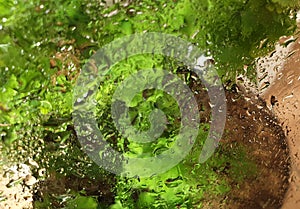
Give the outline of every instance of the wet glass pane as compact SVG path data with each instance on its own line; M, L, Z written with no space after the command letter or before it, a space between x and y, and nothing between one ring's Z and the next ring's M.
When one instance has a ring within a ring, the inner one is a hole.
M291 209L300 207L299 181L300 175L298 128L299 121L298 100L300 73L299 0L184 0L164 1L142 0L129 1L97 0L26 0L0 0L0 209L37 208L97 209L101 208L116 209L222 208L227 209Z

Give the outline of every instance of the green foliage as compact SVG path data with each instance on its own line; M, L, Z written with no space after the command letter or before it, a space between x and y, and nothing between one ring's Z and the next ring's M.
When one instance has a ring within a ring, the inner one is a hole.
M248 76L256 72L242 72L243 65L252 65L254 58L263 55L272 50L274 42L278 40L278 37L292 33L295 28L295 20L289 17L290 8L285 7L288 5L279 5L266 0L228 0L222 1L218 0L202 1L191 1L194 6L193 11L198 13L197 19L197 23L193 31L198 32L195 36L196 42L201 42L201 47L206 47L212 54L216 61L221 76L227 75L227 79L233 79L237 73L242 73ZM272 10L273 6L279 9Z
M98 209L98 205L97 201L93 198L91 197L77 196L77 197L69 201L68 202L66 208L67 209Z
M299 2L300 4L299 0L291 0L287 1L283 0L272 0L270 1L280 6L276 6L278 7L282 7L286 8L290 7L294 8L292 7L298 7L299 9ZM280 11L281 11L281 9L277 9Z
M274 42L282 35L287 35L293 33L295 26L295 9L300 6L298 1L238 0L193 0L171 1L167 3L163 1L155 1L145 0L143 1L134 1L128 6L122 7L119 3L103 12L106 14L113 14L101 21L97 21L89 25L95 29L94 39L98 40L100 46L116 38L133 33L139 33L147 31L154 31L174 34L187 39L196 44L203 50L213 55L216 62L217 69L224 81L229 79L234 80L236 75L241 73L253 77L254 70L243 72L243 65L254 65L254 59L259 56L263 55L272 50L274 46ZM289 18L292 9L293 18ZM115 14L114 15L114 11L119 11Z
M117 144L119 152L127 150L126 155L131 157L152 156L158 155L161 152L171 146L180 127L180 123L179 119L181 116L177 102L169 95L160 90L148 89L150 90L145 90L136 95L130 103L129 112L133 127L141 131L147 131L150 127L149 117L154 108L157 108L163 111L167 118L168 124L166 128L167 130L153 143L145 143L141 144L131 141L129 144L128 139L120 137L116 128L112 125L111 121L113 121L111 114L110 116L111 108L110 110L112 99L112 92L115 92L117 87L114 83L120 83L131 74L141 69L151 69L155 67L157 69L166 69L165 59L161 56L137 55L114 65L107 77L100 86L96 97L97 101L97 115L100 129L103 135L108 141L114 138L113 143ZM137 85L136 83L125 85L128 90L133 89L130 85L133 87Z
M64 175L85 177L93 179L103 177L105 172L100 169L83 153L74 133L71 122L73 86L81 64L81 50L89 47L90 41L85 37L89 34L85 32L88 16L81 12L88 2L80 1L44 1L32 0L30 1L0 1L0 69L1 73L0 82L1 87L0 96L0 125L1 141L7 145L0 151L12 161L26 162L28 157L37 161L40 167L47 169L47 175L52 172ZM36 208L47 208L55 198L45 195L42 202L36 202ZM91 199L85 203L79 198L79 208L88 208L82 204L91 204ZM37 177L37 170L32 168Z
M96 44L100 47L114 39L129 34L147 31L154 31L175 34L196 43L199 47L213 55L216 61L218 71L223 78L234 80L234 76L244 64L251 65L255 57L269 51L274 41L281 35L291 33L295 21L289 17L290 11L298 6L297 1L282 1L250 0L246 1L236 0L217 1L219 0L199 1L186 0L165 2L161 1L135 1L124 7L120 3L105 9L96 1L88 2L84 0L68 1L32 1L0 1L1 17L6 17L4 22L2 18L0 34L1 39L0 56L1 77L0 79L3 89L0 93L1 123L1 134L5 141L9 143L15 140L18 136L23 137L22 128L26 124L31 126L35 124L46 123L49 119L69 117L72 111L71 104L72 87L81 64L79 60L90 56L85 49L92 50ZM149 59L143 67L152 67L159 63L167 62L157 60L149 63ZM245 73L253 74L253 70Z
M205 129L209 126L204 126L200 131L198 139L190 154L181 163L164 173L150 177L144 178L140 177L128 179L126 178L120 178L116 186L117 192L116 203L110 207L111 209L120 208L147 208L151 209L162 208L175 208L179 206L182 208L201 208L201 201L208 196L212 197L225 194L230 191L231 185L236 185L247 179L253 179L257 174L255 163L247 156L244 148L238 145L232 147L220 146L212 158L203 164L199 164L197 160L203 145L203 139L207 137Z
M67 195L62 196L58 196L56 197L59 202L64 205L64 206L60 208L68 209L99 209L98 200L97 202L96 197L89 197L80 195L78 192L74 195L66 196ZM53 199L52 199L48 196L46 197L45 195L43 202L36 201L34 204L34 208L40 209L49 208L53 208Z

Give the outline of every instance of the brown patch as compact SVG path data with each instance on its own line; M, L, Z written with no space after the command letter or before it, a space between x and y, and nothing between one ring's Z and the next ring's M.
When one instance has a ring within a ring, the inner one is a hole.
M275 79L267 91L262 94L262 96L268 103L273 95L279 101L272 108L272 110L280 122L287 136L288 145L289 145L291 159L292 163L291 168L290 187L286 197L283 209L295 209L300 208L300 192L299 188L300 176L300 139L299 141L300 133L299 125L300 119L300 82L300 47L299 34L294 36L295 42L290 44L290 52L286 59L281 60L282 71L277 74ZM272 71L272 69L268 69L268 71ZM271 106L272 103L268 105Z
M240 96L236 100L237 94L227 93L228 108L226 125L225 130L230 131L223 138L221 143L226 144L232 144L237 143L247 148L247 155L256 162L258 174L252 178L246 179L237 186L233 187L232 191L228 195L224 208L229 209L275 209L280 208L288 187L288 183L290 164L289 152L286 144L284 132L276 120L267 109L263 101L253 95Z
M84 195L89 196L96 196L99 202L103 204L109 205L114 203L114 196L115 196L114 192L115 179L113 175L108 175L102 178L92 179L88 177L84 177L84 178L73 175L67 176L60 175L54 172L52 172L49 177L38 185L38 190L34 197L35 200L43 201L46 196L54 197L59 195L68 194L70 190L73 191L78 192L82 191ZM55 201L55 198L52 198L51 204L56 206L57 208L61 208L62 205L59 201Z
M246 153L249 158L254 161L257 167L257 174L253 177L247 177L243 181L238 183L229 177L228 181L231 182L232 190L226 196L212 197L205 197L204 204L204 208L245 209L277 209L281 208L287 190L289 185L290 163L289 152L284 132L279 124L267 107L265 102L256 95L243 93L239 89L236 91L226 91L227 105L227 115L225 131L219 145L220 147L225 146L234 147L241 145L246 148ZM200 92L196 96L199 106L204 108L202 113L200 112L201 118L203 122L207 122L210 118L209 98L202 89L204 88L199 83L190 86L192 90Z

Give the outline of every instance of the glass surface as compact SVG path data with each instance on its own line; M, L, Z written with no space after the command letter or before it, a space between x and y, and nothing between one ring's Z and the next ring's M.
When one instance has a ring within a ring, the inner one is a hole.
M300 208L299 120L300 56L298 0L184 0L164 1L142 0L123 1L83 0L0 0L0 203L0 208L38 208L130 209L217 208L232 209L281 208L285 209Z

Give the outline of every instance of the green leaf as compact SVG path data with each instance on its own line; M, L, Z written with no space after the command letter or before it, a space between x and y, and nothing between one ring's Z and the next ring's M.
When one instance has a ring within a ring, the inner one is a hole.
M98 208L98 204L96 200L95 199L91 197L77 196L75 199L71 200L67 203L67 209L96 209Z
M40 104L41 104L39 108L40 108L41 114L45 115L49 113L52 109L52 106L50 102L46 101L41 101Z

